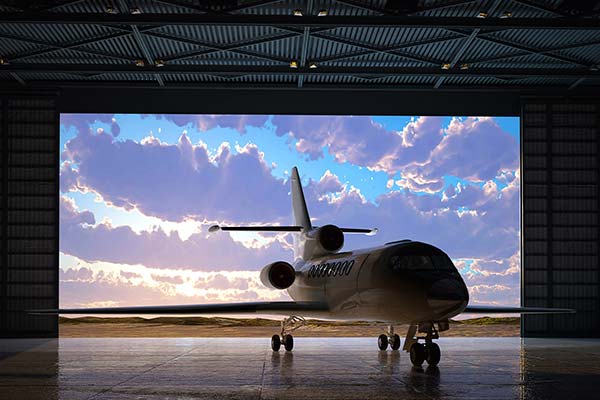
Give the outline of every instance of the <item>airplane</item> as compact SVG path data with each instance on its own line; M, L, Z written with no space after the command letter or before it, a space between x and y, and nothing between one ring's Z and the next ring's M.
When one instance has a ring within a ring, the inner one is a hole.
M294 301L277 301L217 304L147 306L46 310L31 311L37 314L161 314L208 314L212 315L256 313L274 315L284 315L280 332L271 337L271 349L276 352L282 347L291 352L295 344L292 332L306 324L306 318L369 321L388 324L387 332L378 337L378 350L400 350L401 338L394 330L393 324L409 324L402 349L409 353L412 364L419 367L425 362L431 366L437 366L441 358L441 348L433 341L450 328L450 319L462 313L481 314L574 313L573 309L515 307L470 306L467 286L449 256L441 250L424 242L405 240L389 242L377 247L342 252L345 234L359 234L374 235L378 229L342 228L329 224L318 227L312 226L297 168L293 167L290 180L294 226L210 226L209 232L236 231L294 232L294 264L284 261L276 261L262 268L259 279L265 286L275 290L285 290Z

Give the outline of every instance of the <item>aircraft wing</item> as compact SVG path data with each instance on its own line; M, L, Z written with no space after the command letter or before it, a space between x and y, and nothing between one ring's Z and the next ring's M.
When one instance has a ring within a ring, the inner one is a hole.
M573 309L553 308L527 307L515 307L493 306L467 306L463 313L480 314L546 314L569 313L574 313L577 311Z
M124 307L88 308L62 309L30 310L29 313L34 314L85 314L89 315L106 314L161 314L165 315L172 314L247 314L251 313L280 314L287 315L299 312L312 312L319 311L324 312L328 311L327 305L323 303L311 302L302 302L281 301L277 302L254 302L215 304L182 305L144 306Z

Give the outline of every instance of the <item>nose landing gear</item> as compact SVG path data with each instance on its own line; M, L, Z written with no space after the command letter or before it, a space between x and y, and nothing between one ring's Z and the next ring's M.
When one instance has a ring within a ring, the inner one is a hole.
M421 367L425 361L431 366L436 366L439 364L441 357L441 351L439 345L438 345L432 341L439 338L439 334L433 322L425 322L427 323L412 324L409 328L403 349L404 350L410 353L410 359L412 364L417 367ZM418 333L425 333L419 337ZM425 341L421 344L419 340Z
M379 350L385 351L389 345L393 351L400 349L401 341L399 335L395 334L393 326L389 324L386 334L381 334L378 338L378 346Z
M271 339L271 346L272 350L276 352L280 350L282 343L286 351L292 351L294 344L294 340L291 332L305 325L307 320L299 316L291 316L285 319L281 323L281 335L273 335Z

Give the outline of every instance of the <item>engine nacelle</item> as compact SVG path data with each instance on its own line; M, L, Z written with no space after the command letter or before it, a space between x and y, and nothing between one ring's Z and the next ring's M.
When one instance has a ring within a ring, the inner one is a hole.
M284 261L277 261L262 268L260 275L260 279L264 286L274 289L280 289L278 290L286 289L294 283L295 279L295 270L292 265Z
M332 253L339 250L343 247L344 241L344 235L342 231L339 227L329 224L331 225L325 225L314 230L309 233L308 236L315 239L323 251Z

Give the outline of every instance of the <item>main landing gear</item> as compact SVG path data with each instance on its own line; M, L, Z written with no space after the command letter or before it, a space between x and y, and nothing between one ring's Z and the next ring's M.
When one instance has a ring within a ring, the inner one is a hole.
M433 322L424 322L426 323L412 324L409 328L403 349L410 353L410 360L415 367L421 367L425 360L431 366L437 366L441 358L441 352L440 347L432 341L439 338L439 334ZM448 329L447 321L438 323L440 330L444 330ZM419 340L424 341L424 343L420 343Z
M294 344L294 339L291 332L305 325L306 323L305 319L301 317L297 316L291 316L285 319L281 323L281 335L273 335L271 339L271 346L272 350L276 352L280 350L282 343L286 351L292 351Z
M401 342L399 335L395 334L393 326L389 324L388 329L386 334L381 334L378 338L378 346L379 350L385 351L389 345L392 350L399 350Z

